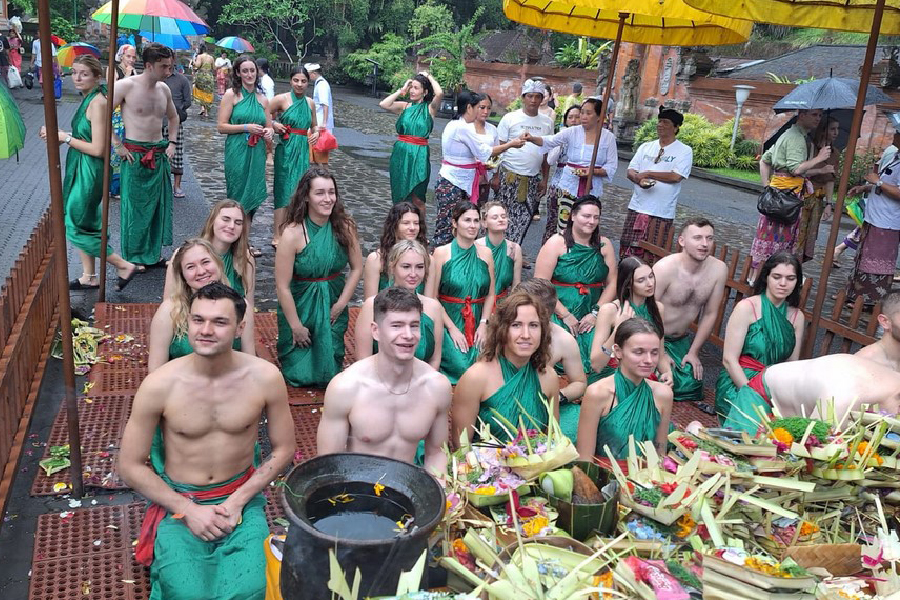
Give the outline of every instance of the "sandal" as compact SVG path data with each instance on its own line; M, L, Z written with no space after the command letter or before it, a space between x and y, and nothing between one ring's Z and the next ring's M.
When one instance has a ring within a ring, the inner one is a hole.
M707 414L712 415L716 415L716 409L708 403L704 402L698 402L696 405L698 409Z
M117 280L117 285L116 287L118 291L123 291L135 276L139 273L137 266L136 264L135 267L132 271L131 274L126 277L119 276Z
M95 285L85 284L81 282L79 278L75 278L69 282L69 290L90 290L99 288L99 283Z
M177 188L174 190L173 197L176 198L185 198L185 194L181 188Z

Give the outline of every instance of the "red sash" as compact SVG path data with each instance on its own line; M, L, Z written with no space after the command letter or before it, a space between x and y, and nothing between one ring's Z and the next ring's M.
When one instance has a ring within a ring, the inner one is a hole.
M485 164L480 162L470 163L461 165L442 160L442 164L464 169L475 169L475 175L470 193L470 200L473 204L477 204L479 196L479 184L482 177L487 178L487 168Z
M294 128L290 126L285 125L285 130L282 134L282 138L285 140L289 139L291 134L304 136L308 136L308 129L300 129Z
M583 175L578 177L579 181L577 194L579 198L580 197L586 194L590 193L590 188L588 179L587 175ZM567 163L567 166L573 169L589 169L589 167L587 166L578 165L573 163Z
M424 137L401 134L398 136L398 140L405 143L422 146L428 146L428 138Z
M474 344L474 339L476 330L476 326L472 309L472 304L484 304L486 297L474 299L469 295L465 299L457 298L440 294L438 299L443 302L461 304L465 305L461 311L464 321L464 334L467 342L470 346Z
M588 295L590 292L589 288L595 288L599 287L602 289L606 282L588 283L569 283L561 282L555 279L551 279L551 283L558 286L569 287L574 287L578 288L579 295Z
M747 355L741 355L739 359L739 365L743 368L750 369L758 373L748 380L748 385L762 397L765 402L771 406L772 402L763 380L764 372L767 367L759 361Z
M335 279L343 273L340 271L320 278L306 278L296 275L292 276L294 281L303 282L317 282L330 281Z
M248 134L247 141L247 145L254 148L258 144L259 140L263 138L263 135L253 134Z
M495 299L495 303L497 302L509 294L510 288L508 287L497 294L496 293Z
M158 527L162 520L167 516L168 512L164 507L151 503L146 512L142 523L140 535L135 550L135 557L138 562L149 567L153 563L155 539ZM234 481L208 490L192 492L178 492L183 496L195 500L205 501L228 497L249 480L255 471L254 467L250 466L243 475Z
M125 141L123 144L126 149L130 152L139 152L144 154L140 159L140 163L143 167L155 170L156 166L155 155L164 153L167 148L155 146L151 147Z

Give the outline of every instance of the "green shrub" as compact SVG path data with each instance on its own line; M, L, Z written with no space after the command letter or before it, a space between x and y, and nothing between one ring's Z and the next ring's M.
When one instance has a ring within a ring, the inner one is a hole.
M849 187L865 183L865 176L871 169L873 164L877 163L881 156L872 150L868 150L861 154L856 154L854 158L848 183ZM845 155L842 153L836 173L836 178L835 189L836 191L844 163Z
M379 82L386 85L394 85L395 75L399 73L405 74L400 84L408 78L409 69L406 64L406 41L401 37L395 34L390 33L383 36L381 40L375 43L368 49L361 49L345 56L341 62L341 69L350 79L359 83L364 83L367 76L372 73L373 65L365 60L370 59L379 63Z
M716 126L700 115L687 113L677 138L693 149L693 165L698 167L715 168L731 167L739 169L756 170L758 163L759 144L751 140L745 140L740 137L740 131L733 152L730 148L733 124L733 119ZM656 127L657 119L655 118L644 123L636 132L634 146L635 150L640 144L657 138Z

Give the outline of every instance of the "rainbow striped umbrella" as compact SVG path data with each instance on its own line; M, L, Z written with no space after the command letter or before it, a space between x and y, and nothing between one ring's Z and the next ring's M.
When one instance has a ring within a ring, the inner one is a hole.
M175 35L205 35L211 30L206 22L190 8L178 0L121 0L119 8L118 27L156 34ZM107 2L92 14L92 19L108 25L111 21L111 2Z
M240 53L247 52L254 52L254 48L250 42L243 38L235 36L228 36L221 39L216 42L217 46L233 50Z
M139 34L147 40L152 42L156 42L173 49L190 49L192 46L190 41L185 36L177 34L170 34L156 33L149 31L139 31Z
M77 56L91 55L99 59L101 55L99 48L89 44L81 42L75 42L63 46L59 48L57 57L60 67L65 68L71 68L74 60Z

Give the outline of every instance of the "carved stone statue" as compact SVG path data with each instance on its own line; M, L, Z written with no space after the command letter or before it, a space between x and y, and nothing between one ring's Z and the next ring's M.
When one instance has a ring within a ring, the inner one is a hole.
M609 73L611 58L609 52L604 52L598 57L597 74L595 94L596 95L601 97L605 89Z
M897 61L900 56L900 47L893 46L891 47L882 49L883 54L883 58L880 65L881 67L880 84L882 88L895 88L900 86L900 62Z
M616 106L615 118L619 119L635 119L637 115L637 106L640 84L640 59L633 58L629 61L622 79L621 93L621 97Z

